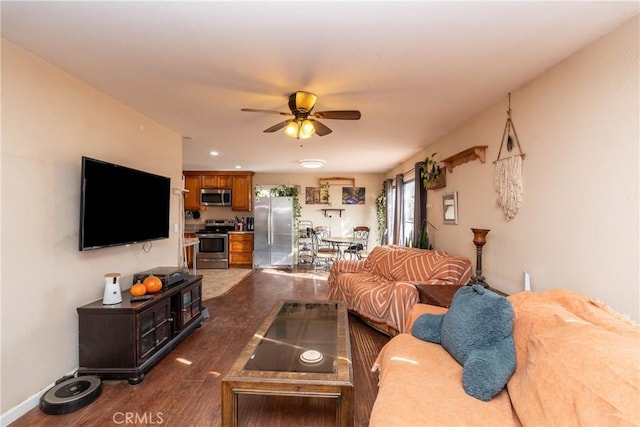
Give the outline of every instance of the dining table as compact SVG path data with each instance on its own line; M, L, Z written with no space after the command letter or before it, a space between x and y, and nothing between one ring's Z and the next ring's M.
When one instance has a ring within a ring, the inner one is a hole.
M322 238L323 241L333 245L331 246L337 250L337 255L336 259L342 259L344 255L344 249L356 244L361 243L361 239L353 237L344 237L330 236Z

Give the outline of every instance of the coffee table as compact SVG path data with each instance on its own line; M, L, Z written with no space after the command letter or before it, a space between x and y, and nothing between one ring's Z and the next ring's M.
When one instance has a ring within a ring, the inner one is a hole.
M353 376L347 310L344 302L332 301L315 302L293 301L278 301L249 342L222 381L222 426L238 426L238 397L242 394L333 398L337 400L336 426L353 426Z

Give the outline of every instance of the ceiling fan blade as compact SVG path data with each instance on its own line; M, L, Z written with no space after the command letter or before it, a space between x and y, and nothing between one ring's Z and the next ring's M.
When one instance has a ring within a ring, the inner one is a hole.
M270 110L258 109L246 108L242 108L241 111L246 112L255 112L266 113L277 114L285 116L291 116L294 114Z
M284 121L279 123L270 127L270 128L265 129L263 132L270 133L275 132L279 130L284 128L289 122L291 120L286 120Z
M317 112L312 115L317 118L328 119L354 120L358 120L362 117L360 111L356 110L340 110L336 111L329 111Z
M332 132L332 130L325 125L320 122L316 120L312 120L316 131L315 133L319 136L324 136Z

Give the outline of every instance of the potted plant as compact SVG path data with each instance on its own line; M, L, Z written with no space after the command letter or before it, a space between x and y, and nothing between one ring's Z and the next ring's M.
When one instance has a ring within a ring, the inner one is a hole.
M441 173L441 169L437 162L434 158L437 153L433 153L430 157L426 157L421 172L421 176L423 183L424 188L428 188L437 181Z

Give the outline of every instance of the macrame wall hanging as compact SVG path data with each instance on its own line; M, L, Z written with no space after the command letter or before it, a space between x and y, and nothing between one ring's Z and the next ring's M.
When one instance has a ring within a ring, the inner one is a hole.
M494 185L498 195L497 203L502 209L507 221L513 219L517 213L523 201L522 165L525 155L522 151L515 127L511 118L511 112L510 101L511 95L509 92L509 107L507 113L507 119L502 137L498 158L494 162L495 166L494 177ZM514 147L514 140L517 145L519 153L510 155ZM503 146L506 143L507 152L506 157L501 157Z

